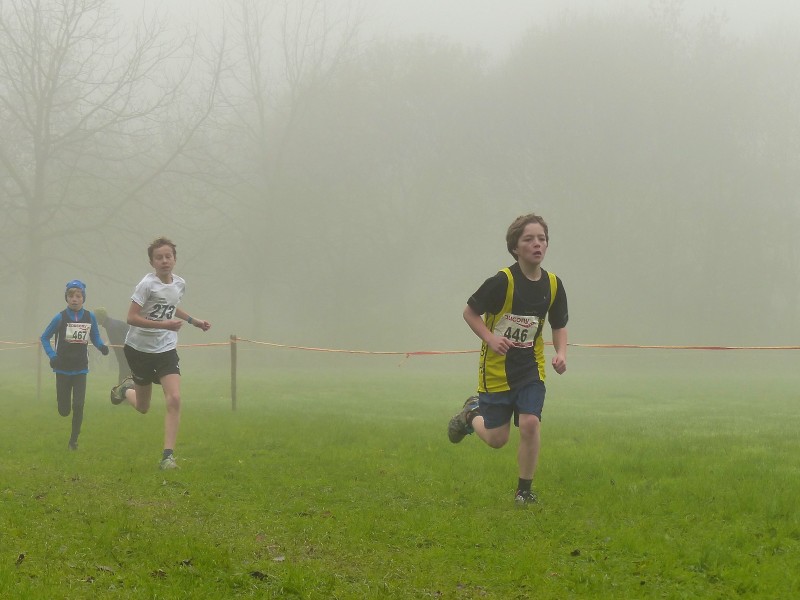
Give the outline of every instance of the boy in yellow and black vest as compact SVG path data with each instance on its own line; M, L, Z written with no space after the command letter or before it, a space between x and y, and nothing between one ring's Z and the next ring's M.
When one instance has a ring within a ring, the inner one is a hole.
M531 485L538 461L540 443L540 424L545 395L545 368L542 333L546 317L550 325L555 354L551 362L555 371L561 375L566 369L567 331L568 312L567 299L561 279L541 268L549 242L547 223L537 214L519 216L508 229L506 239L508 252L516 259L516 263L486 280L469 299L462 315L472 330L482 341L479 363L478 395L468 398L461 411L452 418L448 425L448 438L455 444L474 431L491 448L501 448L509 441L511 417L520 431L520 444L518 454L519 477L514 502L523 506L537 501Z
M68 447L72 450L77 450L77 443L82 424L88 371L88 345L90 341L105 356L110 351L101 338L94 314L83 308L86 296L86 286L81 280L73 280L66 283L65 298L68 307L54 317L41 336L41 343L49 359L51 367L56 376L56 386L58 410L60 415L66 417L72 412L72 427ZM55 336L55 348L51 345L50 339Z

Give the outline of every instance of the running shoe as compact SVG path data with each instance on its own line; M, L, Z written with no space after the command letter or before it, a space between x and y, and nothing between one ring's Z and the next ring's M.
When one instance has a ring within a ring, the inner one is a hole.
M515 495L515 503L519 506L523 506L537 503L537 497L535 493L531 491L524 491L518 490Z
M119 384L111 389L110 399L112 404L118 405L124 401L127 390L133 388L133 380L129 375Z
M175 459L174 455L171 455L161 460L160 465L160 470L170 470L179 468Z
M473 429L467 422L468 415L472 412L478 409L478 396L471 396L465 402L461 411L452 417L448 424L448 437L451 443L458 443L467 435L473 433Z

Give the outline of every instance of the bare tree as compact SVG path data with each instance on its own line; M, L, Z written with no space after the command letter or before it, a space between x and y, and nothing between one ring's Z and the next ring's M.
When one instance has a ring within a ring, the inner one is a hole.
M1 231L4 243L0 266L6 275L24 280L23 322L27 328L37 316L42 275L47 267L99 269L114 237L103 248L97 230L130 212L149 208L147 219L165 218L157 203L142 207L142 192L159 181L174 163L211 112L216 86L215 73L192 108L177 109L191 89L195 35L188 33L168 41L164 23L157 18L144 19L131 31L124 31L105 0L0 0L0 201L4 217Z
M226 24L231 41L226 76L221 85L220 137L214 145L219 166L226 170L220 192L225 199L220 203L234 205L236 210L221 210L243 247L241 256L252 275L247 281L255 331L262 331L264 307L273 304L264 296L270 291L278 297L291 297L292 290L282 289L276 269L291 250L284 245L286 228L301 215L293 163L298 159L298 129L310 101L327 86L344 61L357 51L358 10L355 5L335 12L321 0L281 0L270 2L254 0L237 0L231 3Z

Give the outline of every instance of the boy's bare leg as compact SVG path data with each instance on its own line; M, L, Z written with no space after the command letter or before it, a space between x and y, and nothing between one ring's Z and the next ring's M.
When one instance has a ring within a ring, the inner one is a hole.
M540 446L540 421L535 415L527 414L521 414L519 418L520 440L518 451L518 455L519 477L523 479L533 479L537 465Z
M134 383L134 387L126 390L125 399L134 409L143 414L147 413L150 407L152 388L152 384L141 386Z
M175 447L180 421L180 375L176 374L171 374L161 377L161 385L165 396L166 406L164 440L164 449L174 449Z
M508 442L510 431L510 422L497 428L487 429L484 424L484 418L480 415L476 415L472 420L471 425L478 437L491 447L497 449L502 447Z

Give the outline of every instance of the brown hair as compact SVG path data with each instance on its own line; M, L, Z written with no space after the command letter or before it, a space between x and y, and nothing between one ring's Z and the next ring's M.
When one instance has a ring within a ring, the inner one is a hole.
M177 259L177 254L176 245L169 239L165 237L159 237L150 244L148 248L148 255L151 263L153 259L153 254L154 250L162 246L170 246L173 252L173 257Z
M538 223L543 227L546 240L549 244L549 237L548 226L542 217L532 213L526 215L522 215L516 218L509 227L506 236L507 248L510 254L516 259L518 258L514 251L519 243L519 240L526 226L532 223Z

